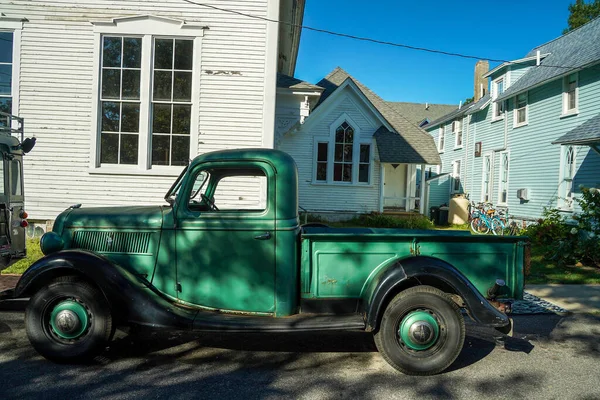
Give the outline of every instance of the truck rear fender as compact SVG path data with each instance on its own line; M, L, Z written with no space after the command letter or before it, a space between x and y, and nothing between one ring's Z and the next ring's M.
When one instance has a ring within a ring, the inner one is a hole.
M360 310L366 316L367 330L376 332L386 307L395 295L405 289L413 286L425 284L436 287L444 292L460 296L470 316L477 322L484 325L496 327L506 326L509 322L508 317L496 309L485 299L468 279L452 265L437 258L425 256L416 256L394 261L386 267L381 269L366 285L361 297ZM490 277L492 284L495 277Z
M50 254L34 263L22 276L15 289L15 298L30 297L40 288L60 276L75 275L98 287L105 297L110 305L113 316L118 322L162 328L190 329L196 312L178 307L164 297L149 283L142 278L94 253L82 250L66 250Z

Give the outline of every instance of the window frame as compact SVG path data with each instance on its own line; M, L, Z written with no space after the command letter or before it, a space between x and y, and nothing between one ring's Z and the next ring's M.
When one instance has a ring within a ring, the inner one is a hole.
M92 125L91 134L90 159L89 173L132 175L178 176L183 166L172 166L152 165L151 124L153 61L153 49L154 39L189 39L193 41L193 64L191 97L192 105L190 124L190 138L189 159L194 158L198 153L199 117L201 67L202 40L206 27L183 21L169 18L143 15L100 21L92 21L94 28L94 62L93 91L94 101L91 116ZM140 91L140 103L138 157L138 164L101 164L100 159L101 120L100 81L102 50L103 36L142 37Z
M573 183L577 169L577 147L573 145L561 145L560 160L559 183L557 201L557 208L566 211L573 211L574 195L573 191L574 189ZM567 184L567 178L565 176L565 170L568 159L568 154L570 148L572 151L571 173L570 184ZM566 192L571 191L570 195Z
M24 18L20 18L0 17L0 31L7 32L12 32L13 36L12 60L11 83L11 115L19 115L19 98L20 90L19 86L20 80L20 61L21 35L23 26ZM12 129L17 129L18 121L13 121Z
M498 200L496 204L506 206L508 205L509 182L510 166L510 152L505 151L500 153L499 179L498 196ZM503 188L506 192L506 201L502 202ZM504 169L505 164L504 162L506 158L507 164L507 169Z
M452 172L451 193L453 194L458 193L462 193L463 191L460 186L461 180L461 174L463 165L462 164L462 159L455 159L452 163ZM458 182L459 186L460 187L456 188L456 184ZM457 167L458 164L458 169Z
M503 100L501 101L494 100L502 93L506 90L506 80L504 76L501 77L496 79L492 83L493 88L492 111L492 121L496 121L504 119L504 115L506 110L506 105ZM498 92L498 86L501 81L503 85L503 89L501 93Z
M579 72L575 72L567 75L562 79L562 86L563 84L562 93L562 109L561 116L568 116L575 115L579 113ZM574 92L575 100L575 107L571 109L568 109L569 101L569 78L571 75L575 75L575 88Z
M452 122L452 132L455 136L454 147L454 149L459 149L463 148L463 123L462 119L457 119ZM458 129L456 129L456 126L458 126ZM459 141L459 137L460 139L460 144Z
M513 128L516 128L528 125L529 104L528 97L528 92L524 92L519 94L514 97L513 118ZM518 99L520 95L525 95L525 105L522 107L518 107ZM523 122L518 122L519 111L524 109L525 114L525 118Z
M358 124L353 121L345 112L330 125L330 132L329 137L317 136L313 137L313 151L312 174L311 183L315 185L358 186L371 186L374 182L373 178L374 164L374 142L373 138L365 138L361 137L361 130ZM335 132L338 127L345 122L352 127L354 131L352 155L352 178L350 182L334 181ZM328 143L327 156L327 180L317 180L318 148L319 143ZM369 145L369 178L368 182L359 182L359 169L361 164L366 164L360 162L360 147L363 145Z
M445 125L441 125L438 129L438 141L437 145L439 154L444 152L445 144Z
M493 183L494 175L494 152L488 152L483 155L482 160L482 183L481 198L481 202L493 202L493 191L494 181ZM489 160L490 168L489 180L486 186L486 160ZM488 198L486 201L485 197L487 191Z

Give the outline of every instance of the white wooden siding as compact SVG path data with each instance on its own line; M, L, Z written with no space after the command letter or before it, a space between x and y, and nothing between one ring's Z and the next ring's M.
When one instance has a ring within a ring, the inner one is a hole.
M283 137L278 148L290 154L295 160L298 166L299 182L299 205L310 211L350 211L363 213L379 210L380 163L372 159L371 180L371 185L313 184L313 178L315 165L314 156L314 139L329 142L330 138L330 127L339 117L345 113L357 124L360 131L360 140L367 140L371 139L375 131L381 126L381 122L365 107L361 106L362 101L347 87L344 94L336 100L334 104L324 104L319 107L328 106L328 112L317 116L318 120L311 121L308 128L303 127L297 132ZM277 115L289 115L287 104L277 108ZM373 154L377 159L377 149L373 148ZM376 146L373 140L372 146Z
M32 219L51 219L68 206L75 203L93 206L161 203L164 194L174 180L174 176L154 176L144 173L133 175L90 174L89 170L92 120L92 107L96 107L97 99L92 90L94 71L94 37L92 21L127 16L148 14L198 22L209 27L202 40L200 86L198 153L228 148L263 147L263 131L273 129L272 123L264 127L264 105L265 87L276 82L265 82L267 53L277 49L267 49L266 22L189 4L179 0L145 1L58 0L36 1L15 0L2 5L2 12L9 16L28 18L23 25L21 46L19 114L26 119L26 136L37 136L37 146L25 159L25 183L27 211ZM265 17L269 8L267 0L205 1L206 3Z

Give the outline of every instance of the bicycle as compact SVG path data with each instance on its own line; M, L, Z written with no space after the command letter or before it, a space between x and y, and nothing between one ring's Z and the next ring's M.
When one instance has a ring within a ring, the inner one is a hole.
M473 210L470 212L469 219L470 220L469 224L472 231L477 234L485 234L489 233L493 226L491 218L488 215L491 209L489 208L490 204L488 203L478 203L476 206L473 201L470 205Z

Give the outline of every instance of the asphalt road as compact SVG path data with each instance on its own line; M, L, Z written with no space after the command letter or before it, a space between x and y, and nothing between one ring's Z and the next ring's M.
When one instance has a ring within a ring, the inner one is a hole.
M0 312L0 399L124 399L135 398L214 399L295 398L322 399L353 398L411 399L444 398L487 399L491 398L564 399L600 399L600 316L581 315L566 317L550 315L516 317L516 337L503 341L497 340L493 330L470 325L463 352L448 372L433 377L413 377L400 374L387 365L376 351L371 335L362 333L270 335L226 335L152 334L134 339L121 333L104 354L91 364L78 366L53 364L38 356L29 345L24 331L23 312Z

